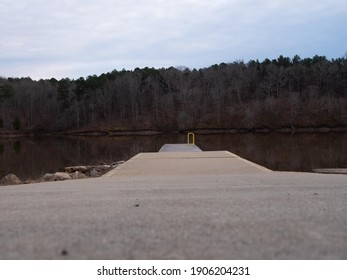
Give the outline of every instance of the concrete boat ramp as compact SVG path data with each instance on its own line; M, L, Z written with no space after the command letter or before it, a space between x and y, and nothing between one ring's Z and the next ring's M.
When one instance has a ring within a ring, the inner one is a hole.
M161 149L159 153L140 153L122 165L107 174L108 177L119 176L165 176L169 175L173 176L208 175L235 174L255 174L273 172L266 168L246 160L238 156L227 151L214 151L202 152L199 148L194 145L177 145L164 145Z
M187 151L187 147L168 146L159 153L141 153L100 178L14 186L0 187L0 259L347 259L347 181L345 175L286 172L274 172L225 151L207 152Z

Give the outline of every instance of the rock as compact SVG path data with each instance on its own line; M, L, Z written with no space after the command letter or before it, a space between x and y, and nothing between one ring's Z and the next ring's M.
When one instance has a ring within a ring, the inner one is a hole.
M80 179L87 178L87 176L85 174L78 171L76 171L70 174L70 175L72 179Z
M118 161L111 164L112 169L113 168L118 166L119 165L123 164L125 161Z
M88 167L86 166L73 166L69 167L65 167L65 172L68 173L72 173L78 171L76 172L85 173L88 171Z
M99 177L100 175L100 174L97 170L93 169L87 174L89 177Z
M111 168L111 165L98 165L96 166L91 166L92 168L98 172L102 172Z
M15 175L13 174L9 174L0 179L0 185L14 185L21 184L21 180Z
M53 176L54 174L47 173L43 176L43 180L46 181L54 181L53 178Z
M112 168L112 166L110 165L97 165L93 166L79 166L65 167L65 172L68 173L72 173L77 171L81 173L88 174L94 170L98 172L101 172L106 171Z
M44 175L43 179L46 181L57 181L68 180L72 179L70 175L66 173L62 172L57 172L53 174L50 174L48 173Z
M89 177L98 177L106 173L113 168L119 165L120 164L124 163L124 161L119 161L116 163L111 164L113 165L107 165L105 164L101 165L81 166L75 166L65 167L65 171L69 176L70 174L72 179L79 179ZM54 174L45 174L47 175L45 181L54 181L56 180L49 177L53 175Z
M112 169L112 166L110 165L99 165L95 166L87 166L88 170L89 171L85 174L89 177L98 177Z

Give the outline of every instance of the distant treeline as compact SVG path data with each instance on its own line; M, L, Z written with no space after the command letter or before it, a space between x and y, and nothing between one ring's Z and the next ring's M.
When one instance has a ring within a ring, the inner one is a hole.
M314 127L327 126L332 127L347 126L347 57L330 60L323 56L302 59L298 56L291 58L281 56L273 60L266 59L261 62L254 60L248 62L238 61L231 63L223 63L202 69L174 68L159 69L149 68L119 71L115 70L109 73L71 80L67 78L59 80L54 79L34 81L29 78L0 78L0 132L12 130L39 132L54 132L72 130L159 130L218 129L241 128L254 129L266 127L272 129L287 127Z

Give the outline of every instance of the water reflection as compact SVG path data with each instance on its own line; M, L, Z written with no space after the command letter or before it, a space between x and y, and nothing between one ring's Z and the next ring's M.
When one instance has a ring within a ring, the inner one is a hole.
M19 154L21 149L21 143L20 141L17 141L13 142L12 146L14 151L15 151L16 154Z
M218 135L210 136L212 135L205 136L200 146L204 150L211 150L215 149L222 150L228 150L243 157L273 170L288 171L307 171L311 172L313 168L336 168L347 167L347 146L345 145L347 138L347 133L318 133L296 134L292 135L288 134L273 133L269 134L249 134Z
M161 146L167 143L185 143L187 136L180 134L170 134L168 135L146 136L98 137L34 137L0 140L0 177L12 172L22 179L37 178L46 173L64 169L65 166L76 165L98 164L102 162L111 162L121 160L126 160L140 152L157 152ZM274 170L293 171L310 171L314 168L328 168L347 167L347 148L345 144L347 139L347 133L330 133L324 134L314 133L290 135L286 134L230 134L196 135L196 144L203 150L227 150L237 154L247 159Z

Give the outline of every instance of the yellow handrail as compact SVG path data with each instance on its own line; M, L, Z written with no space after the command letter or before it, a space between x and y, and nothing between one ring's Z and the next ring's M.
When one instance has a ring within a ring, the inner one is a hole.
M195 145L195 137L194 133L190 132L187 134L187 143L189 144ZM190 143L190 136L192 136L192 142Z

